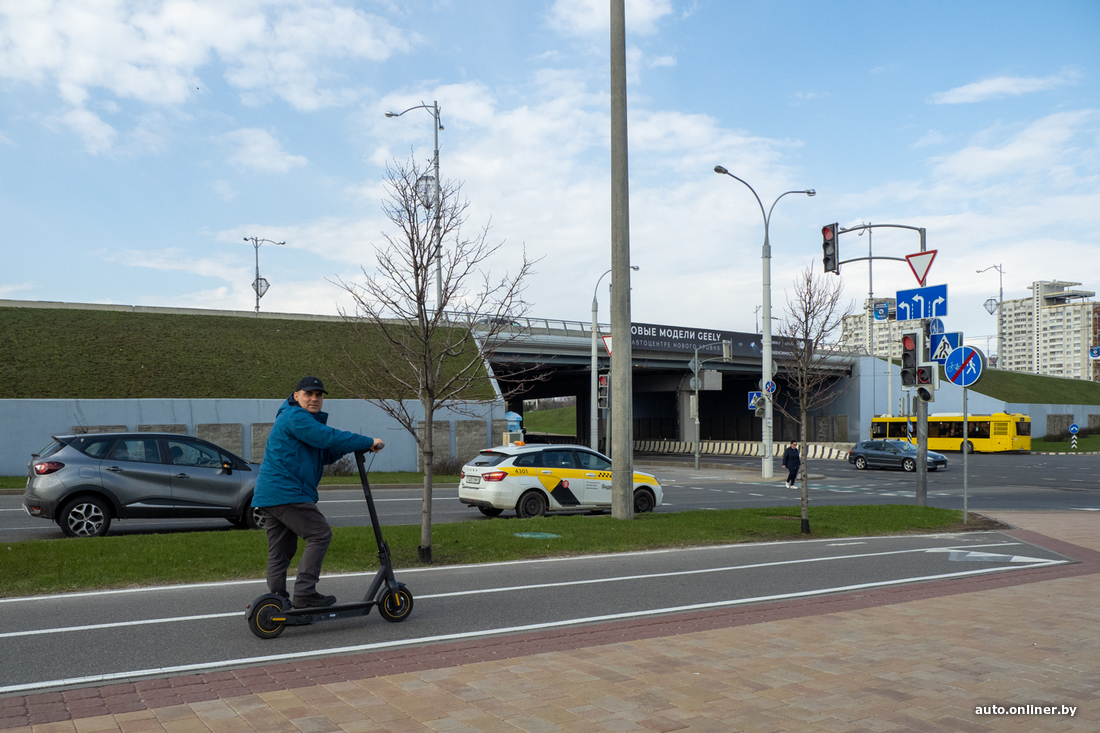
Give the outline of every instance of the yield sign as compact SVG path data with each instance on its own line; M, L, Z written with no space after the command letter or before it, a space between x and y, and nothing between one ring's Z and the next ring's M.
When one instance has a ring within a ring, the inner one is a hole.
M926 276L937 253L937 250L931 250L905 256L919 284L924 287Z
M601 337L608 355L611 356L612 352L612 335L606 335Z

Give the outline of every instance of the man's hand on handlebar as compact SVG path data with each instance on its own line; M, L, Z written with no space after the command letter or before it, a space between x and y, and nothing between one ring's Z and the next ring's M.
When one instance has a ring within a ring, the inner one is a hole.
M385 445L384 441L376 438L372 447L370 450L375 453L379 452L383 449Z

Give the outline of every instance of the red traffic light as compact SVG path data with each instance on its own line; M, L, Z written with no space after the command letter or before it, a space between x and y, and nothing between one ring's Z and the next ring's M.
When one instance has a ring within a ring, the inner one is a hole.
M609 375L599 375L599 386L604 387L608 386L609 382Z
M903 335L902 344L903 350L908 351L913 351L916 347L915 339L910 335Z
M833 225L827 225L822 228L822 235L824 240L832 240L835 236L834 232Z

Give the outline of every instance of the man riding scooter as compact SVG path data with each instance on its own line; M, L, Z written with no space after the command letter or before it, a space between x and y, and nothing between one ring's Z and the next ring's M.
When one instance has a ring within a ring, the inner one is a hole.
M264 459L260 469L252 504L266 515L265 528L269 545L267 583L271 592L288 599L287 572L300 536L307 543L297 570L292 606L296 608L324 608L336 603L336 596L320 594L316 588L323 562L332 537L330 525L318 508L318 489L324 466L336 462L345 454L357 451L380 451L385 446L382 440L332 428L327 425L328 414L321 410L326 392L320 379L308 375L299 381L294 392L281 406L266 444Z

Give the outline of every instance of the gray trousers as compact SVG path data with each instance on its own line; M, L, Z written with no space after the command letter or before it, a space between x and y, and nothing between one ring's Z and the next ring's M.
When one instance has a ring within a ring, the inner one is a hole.
M307 542L299 563L294 589L294 596L307 596L315 593L322 565L332 537L332 531L325 517L318 509L316 503L296 503L264 507L267 516L265 525L269 546L267 570L267 580L269 591L287 596L287 571L291 561L297 550L299 536Z

